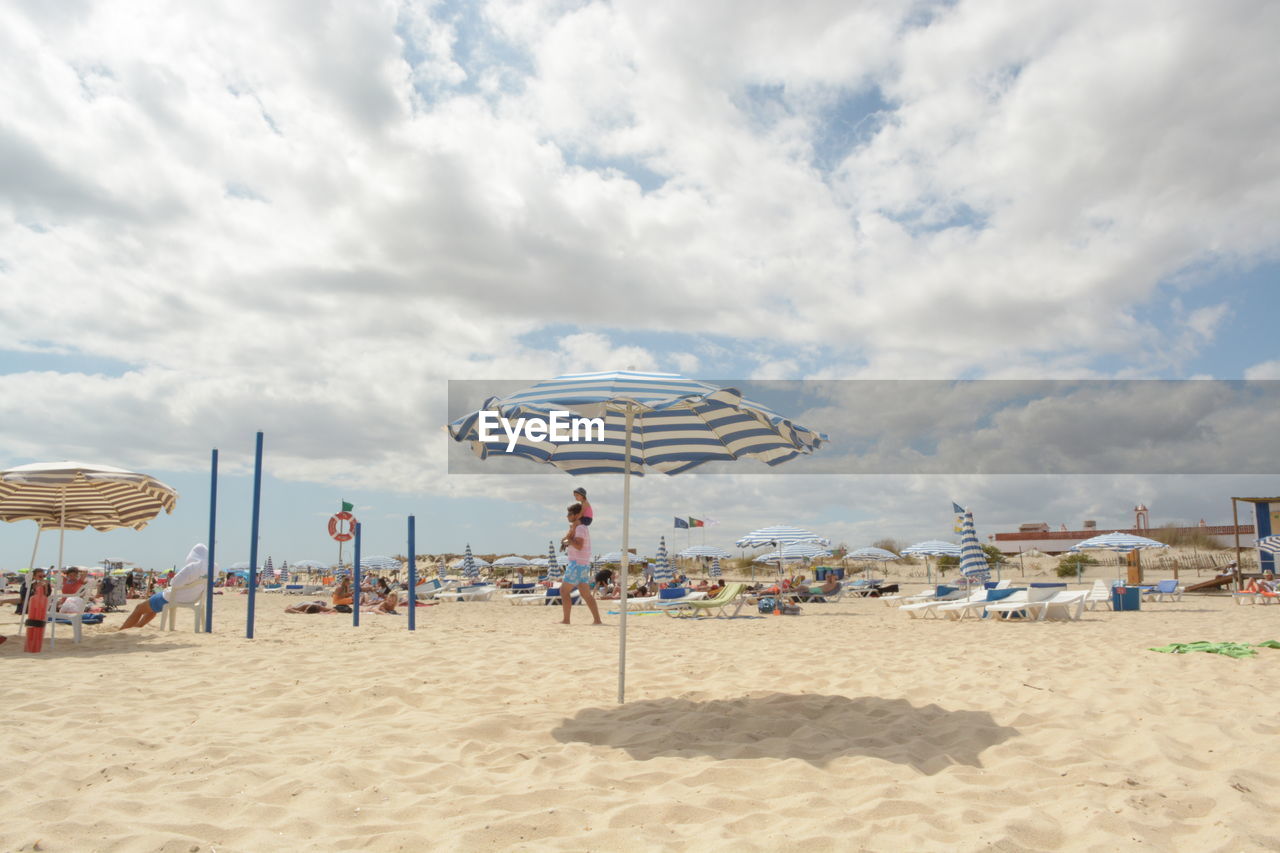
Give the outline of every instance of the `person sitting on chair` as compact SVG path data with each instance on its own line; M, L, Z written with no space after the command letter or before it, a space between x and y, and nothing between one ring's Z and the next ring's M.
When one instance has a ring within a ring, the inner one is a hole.
M138 604L122 625L119 630L145 626L170 603L183 604L191 604L198 601L204 589L208 570L207 549L204 544L197 544L192 549L187 558L183 569L175 574L168 586Z

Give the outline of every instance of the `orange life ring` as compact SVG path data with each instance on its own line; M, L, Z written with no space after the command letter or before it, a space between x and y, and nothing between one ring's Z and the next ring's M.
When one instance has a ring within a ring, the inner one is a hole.
M331 537L337 541L344 542L353 539L356 520L350 512L342 511L331 516L328 523L328 530Z

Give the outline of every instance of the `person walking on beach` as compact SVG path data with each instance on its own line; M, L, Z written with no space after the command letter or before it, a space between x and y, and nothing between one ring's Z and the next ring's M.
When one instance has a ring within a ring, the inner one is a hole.
M592 592L590 568L592 553L589 528L581 522L582 507L581 503L574 503L567 508L567 516L569 523L569 530L563 541L567 547L568 561L560 591L563 614L562 624L570 624L572 601L572 592L575 586L591 612L595 625L603 624L600 618L598 607Z

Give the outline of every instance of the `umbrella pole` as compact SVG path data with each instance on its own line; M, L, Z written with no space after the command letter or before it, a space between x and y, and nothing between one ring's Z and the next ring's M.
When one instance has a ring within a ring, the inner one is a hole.
M627 619L627 589L629 582L629 514L631 467L631 455L634 413L633 405L628 403L625 409L624 474L622 553L621 570L622 575L619 596L620 618L619 646L618 689L617 703L622 704L625 700L626 635Z

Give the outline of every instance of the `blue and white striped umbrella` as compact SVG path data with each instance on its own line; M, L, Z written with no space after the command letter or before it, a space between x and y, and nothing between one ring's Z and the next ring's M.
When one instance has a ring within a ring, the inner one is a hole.
M799 543L783 546L782 548L755 558L755 562L772 562L780 560L788 561L811 559L817 557L828 557L832 555L830 550L815 544L805 543Z
M776 525L759 529L750 533L736 541L736 546L742 548L750 548L766 546L783 546L795 544L815 544L824 547L830 547L830 540L803 529L786 525Z
M447 567L443 555L439 559L437 570L437 575L440 580L445 581L447 576L446 573Z
M1256 539L1255 546L1257 549L1266 553L1280 555L1280 535L1274 535Z
M875 547L864 547L851 552L846 555L846 559L856 560L881 562L900 559L899 555L888 550Z
M549 548L547 562L547 576L549 581L555 581L563 578L563 571L558 563L556 551L554 543L549 542Z
M953 543L936 540L927 540L902 549L902 555L937 556L961 556L961 547Z
M961 546L960 573L974 583L984 583L990 579L990 569L986 556L976 535L976 529L971 511L966 508L963 512L961 523Z
M613 551L598 556L593 560L593 564L617 563L621 563L623 555L621 551Z
M724 549L714 546L699 545L688 547L678 552L678 556L684 558L706 557L721 558L727 558L731 555Z
M1148 538L1120 532L1113 532L1090 538L1073 546L1068 550L1075 552L1086 550L1108 550L1123 553L1148 549L1164 549L1169 547L1167 544Z
M478 578L479 574L479 568L476 560L473 556L469 542L466 547L461 569L463 576L472 579Z
M360 562L362 571L392 571L399 570L403 567L401 561L387 556L377 555L366 557L362 557Z
M529 561L531 566L542 568L546 568L549 564L548 558L542 557L538 557Z
M525 567L530 565L530 561L522 557L512 555L495 560L492 565L495 567Z
M655 583L671 583L674 579L674 572L668 560L667 551L665 543L665 537L661 537L658 551L652 567L652 572Z
M298 570L313 571L325 571L331 568L329 564L319 562L312 560L302 560L295 563L293 567Z
M273 580L277 578L279 574L277 570L273 568L273 564L271 556L268 556L263 571L264 579L268 579Z
M522 432L510 454L553 465L572 474L623 473L622 551L628 551L630 526L629 477L643 475L646 466L671 475L711 462L753 458L773 466L819 449L828 438L743 397L737 389L717 387L673 374L618 371L560 376L502 399L490 397L478 411L453 421L447 428L454 441L469 443L480 458L507 453L505 429L489 430L490 441L481 441L481 424L493 424L492 415L514 424L522 417L544 422L550 429L545 438L535 439ZM620 598L618 702L624 702L627 612L625 556ZM551 413L564 410L580 417L599 419L602 432L590 424L578 437L570 424L567 442L549 434L557 428Z
M718 578L722 577L722 571L719 557L713 558L711 567L709 573L711 577Z
M762 405L746 399L734 388L720 388L673 374L620 371L560 376L504 398L489 398L479 411L455 420L447 428L454 441L469 442L477 456L508 455L508 441L501 427L491 432L492 442L480 441L481 412L488 412L515 422L519 417L549 420L552 410L568 411L585 418L604 418L604 442L536 440L523 435L509 454L555 465L573 475L628 472L641 477L646 466L673 475L713 461L727 461L751 457L773 466L818 449L828 437L792 422ZM632 413L631 465L623 464L628 410Z

